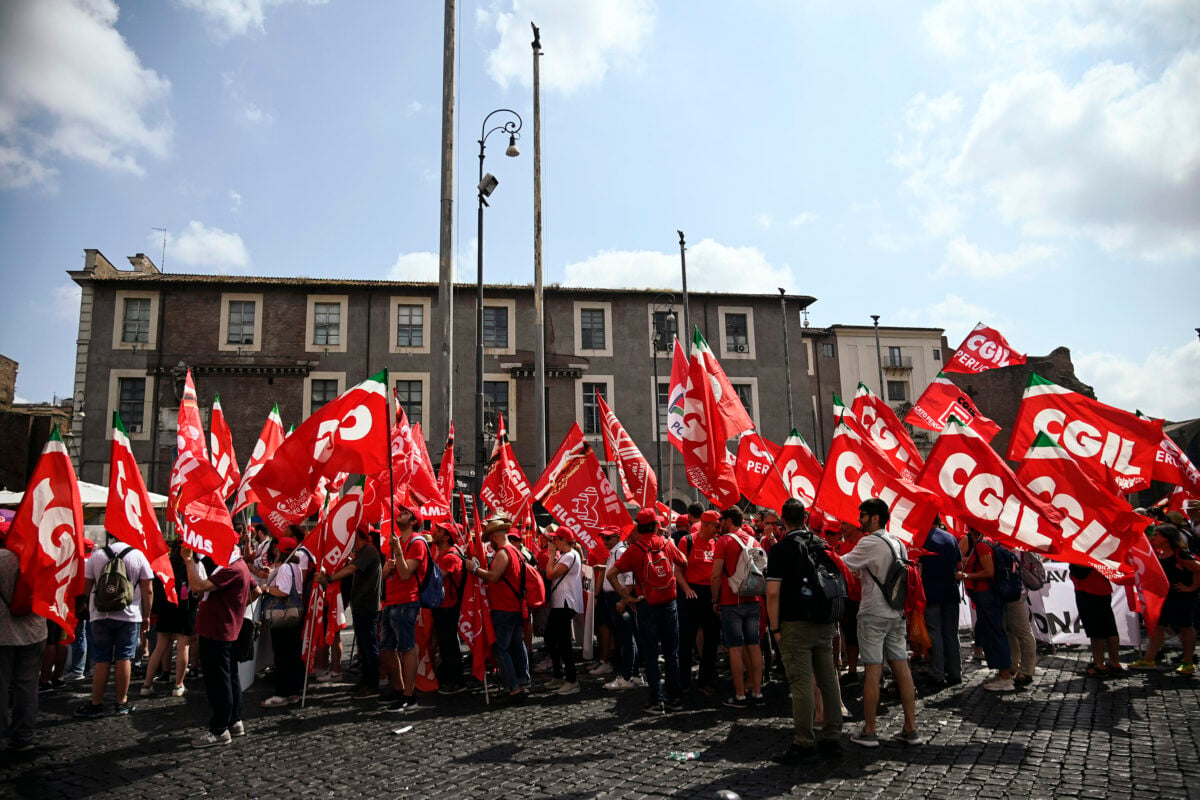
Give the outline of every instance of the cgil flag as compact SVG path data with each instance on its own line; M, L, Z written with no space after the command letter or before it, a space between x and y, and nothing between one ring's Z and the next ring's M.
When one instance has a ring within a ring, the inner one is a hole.
M682 450L685 469L689 482L719 508L728 508L739 500L740 494L735 474L725 444L727 436L713 388L716 382L707 370L706 362L698 351L692 353L684 399L684 412L682 432L683 440Z
M251 480L271 458L285 437L277 403L268 416L239 484L231 513L236 514L251 504L258 501L250 485Z
M173 569L168 548L161 532L155 512L120 416L114 410L110 464L110 478L104 522L105 529L119 540L142 552L164 587L167 600L178 605Z
M606 461L616 463L626 500L635 503L640 507L652 507L657 502L658 492L657 477L646 459L597 389L596 395L603 434Z
M679 339L675 337L672 363L672 367L668 390L666 417L666 425L668 441L681 453L683 452L683 425L684 407L688 370L688 360Z
M864 383L859 382L851 410L852 414L858 419L869 438L888 459L902 477L910 481L915 480L923 461L914 442L890 406L870 390Z
M239 485L241 477L234 452L231 431L225 419L218 395L214 395L214 399L211 412L210 435L210 450L211 462L224 482L221 492L223 498L227 499L232 495Z
M1194 497L1200 497L1200 471L1176 443L1164 433L1156 454L1152 474L1153 479L1169 483L1181 488L1184 492ZM1139 418L1151 419L1138 410L1136 413Z
M711 391L716 403L724 434L721 438L722 442L756 427L728 377L697 327L694 332L693 358L699 357L711 383Z
M486 466L485 476L481 486L480 497L494 512L503 512L517 522L531 511L533 491L520 465L512 451L508 438L502 414L498 414L498 429L493 452Z
M940 433L952 414L974 430L986 441L990 442L1001 429L994 421L982 415L973 402L961 388L945 377L944 373L939 373L917 400L904 419L906 424Z
M964 373L978 373L988 370L1026 363L1026 356L1013 350L1000 332L979 322L943 367L945 372Z
M211 557L222 566L228 566L237 542L237 535L232 526L232 519L221 492L224 481L209 460L193 377L188 369L177 419L177 456L173 465L170 479L168 509L173 515L183 541L192 550Z

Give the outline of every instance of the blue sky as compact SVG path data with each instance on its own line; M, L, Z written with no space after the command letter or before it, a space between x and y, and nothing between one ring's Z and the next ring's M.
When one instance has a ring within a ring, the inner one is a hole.
M480 124L493 108L513 108L525 118L520 158L507 160L500 135L489 138L486 168L499 178L485 228L488 281L532 281L532 106L529 20L542 27L544 264L548 283L678 287L677 227L688 235L689 289L791 292L816 295L812 324L887 322L944 327L953 347L979 319L999 328L1016 348L1035 355L1070 346L1079 376L1106 402L1177 420L1200 415L1200 34L1200 5L1186 0L1113 0L893 3L619 0L459 0L455 258L473 281L475 250L474 192ZM0 322L0 352L20 361L17 396L36 402L71 393L78 299L64 271L80 267L83 248L98 248L115 262L142 250L161 263L165 227L167 271L417 279L437 277L442 10L439 2L224 0L118 3L107 0L15 0L0 5L0 246L9 301Z

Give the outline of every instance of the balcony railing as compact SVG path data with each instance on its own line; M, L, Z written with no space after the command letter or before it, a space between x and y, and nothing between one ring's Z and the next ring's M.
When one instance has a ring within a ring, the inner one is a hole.
M912 369L913 365L912 358L907 356L889 356L884 358L882 366L886 369Z

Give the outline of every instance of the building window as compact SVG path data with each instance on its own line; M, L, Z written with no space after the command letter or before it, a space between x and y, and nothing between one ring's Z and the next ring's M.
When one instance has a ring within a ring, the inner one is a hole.
M126 298L124 303L123 316L123 326L121 340L124 343L148 344L150 340L151 300L147 298Z
M582 385L582 426L584 435L601 435L603 430L601 413L597 397L597 393L607 402L609 401L608 392L608 384L604 382L595 382L583 381Z
M419 380L397 380L395 384L397 401L404 410L410 425L423 422L423 383Z
M903 381L887 381L887 402L907 402L907 383Z
M129 434L140 433L144 431L144 417L146 393L146 378L126 377L119 377L118 382L118 412Z
M941 361L941 348L933 348L932 352L932 356L934 361Z
M339 394L339 381L335 379L312 379L310 393L310 415L316 412L327 403L335 399Z
M232 345L251 345L255 343L255 332L256 304L252 301L230 301L228 305L226 343Z
M606 341L605 308L582 308L580 312L580 348L586 350L606 350Z
M666 438L668 431L668 407L670 388L670 380L660 380L657 385L656 397L658 417L658 422L659 438Z
M732 384L740 400L748 415L754 418L754 398L753 385L749 384Z
M509 311L508 307L484 306L483 344L484 348L505 349L509 348Z
M821 344L821 353L823 358L833 358L835 354L834 343L826 342Z
M319 346L341 346L341 304L334 302L318 302L314 304L313 344Z
M424 307L420 305L402 305L397 305L396 314L396 347L424 348Z
M902 355L901 348L897 346L888 346L888 356L886 365L896 367L900 366L902 363Z
M496 381L484 380L484 427L493 437L497 433L498 415L502 414L506 421L506 427L512 426L510 411L510 385L508 380L500 380Z
M725 318L725 350L729 353L745 353L749 351L748 325L747 315L740 313L726 313Z

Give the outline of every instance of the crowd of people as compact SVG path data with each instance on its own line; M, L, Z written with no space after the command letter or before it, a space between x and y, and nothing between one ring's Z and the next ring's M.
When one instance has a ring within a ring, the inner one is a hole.
M459 628L463 600L473 577L484 586L495 642L490 651L496 682L490 697L505 704L527 702L539 670L550 674L538 687L560 697L582 693L575 630L593 591L598 659L588 672L609 692L644 690L647 716L678 711L689 693L716 699L723 689L717 662L724 651L731 681L721 704L735 711L762 704L764 685L775 675L786 680L793 714L792 742L777 760L799 765L841 755L847 690L862 691L862 721L848 740L866 749L880 746L877 711L886 669L903 711L902 724L889 737L909 747L924 743L914 707L918 688L931 693L963 683L959 632L960 584L973 609L975 647L993 674L982 686L992 692L1014 692L1036 680L1038 655L1026 594L1046 581L1038 557L1010 551L972 529L959 539L936 524L912 562L902 541L887 532L889 507L876 497L862 503L857 525L827 520L813 530L799 500L748 518L735 506L719 512L696 504L672 520L641 508L627 530L613 526L598 532L608 557L594 560L568 528L554 525L523 535L505 515L492 516L481 525L487 560L474 558L464 530L451 521L424 527L414 511L399 505L385 531L360 526L345 565L329 574L317 566L299 525L276 537L260 524L242 532L242 544L227 567L173 543L174 599L140 551L116 541L90 550L74 642L43 618L9 612L19 567L13 553L0 547L0 697L4 698L3 734L16 751L32 750L38 697L91 674L91 697L74 711L82 718L107 716L110 678L116 715L134 712L130 685L140 676L140 696L187 693L187 677L201 678L212 715L194 747L222 746L246 732L239 664L254 658L256 631L265 626L273 654L267 710L298 703L305 681L338 682L354 668L349 701L404 712L423 702L417 690L419 620L431 565L437 563L444 593L431 615L434 632L428 651L443 696L464 692L470 679ZM1165 635L1178 634L1182 650L1179 674L1192 675L1200 575L1200 502L1189 501L1186 517L1174 511L1146 532L1171 586L1157 628L1139 659L1122 666L1110 581L1094 569L1070 566L1078 610L1093 652L1086 674L1100 678L1158 666ZM346 664L339 635L317 649L311 672L302 650L302 618L314 587L337 599L329 613L353 630L353 664ZM543 639L545 659L533 663L535 634ZM909 652L919 655L926 669L915 679Z

